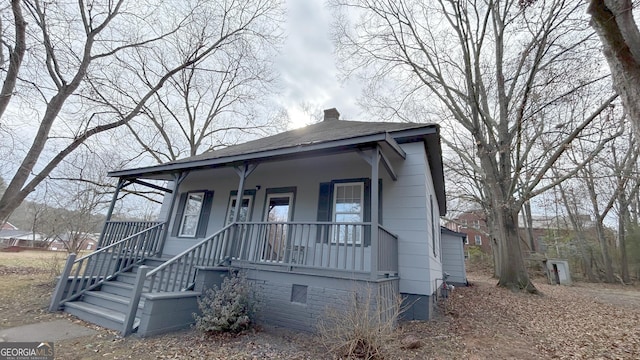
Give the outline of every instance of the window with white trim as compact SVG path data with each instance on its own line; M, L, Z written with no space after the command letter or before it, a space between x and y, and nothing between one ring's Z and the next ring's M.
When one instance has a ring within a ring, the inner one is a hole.
M238 222L244 222L249 221L249 213L252 206L253 196L249 195L244 195L242 199L242 203L240 209L239 217L235 220ZM228 225L232 222L234 213L236 208L237 196L232 194L229 201L228 208L226 224Z
M475 245L482 245L482 239L481 235L475 235Z
M360 223L364 221L364 182L353 182L351 183L338 183L334 184L334 195L333 220L338 223ZM332 242L338 243L357 244L362 244L362 226L358 225L338 224L333 232Z
M178 235L182 237L195 237L197 232L200 215L204 198L204 192L196 192L192 193L188 193L185 204Z
M469 245L469 240L468 236L465 236L464 243L465 245Z

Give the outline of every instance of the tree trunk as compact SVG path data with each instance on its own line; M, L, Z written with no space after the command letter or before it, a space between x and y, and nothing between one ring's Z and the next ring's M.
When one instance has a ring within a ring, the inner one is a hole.
M533 232L533 221L531 211L531 206L529 201L525 201L523 208L523 215L525 223L526 233L527 245L529 246L529 250L533 253L537 251L535 244L535 240Z
M498 285L504 287L515 290L519 290L523 289L532 293L537 293L537 289L533 285L530 280L525 266L518 231L517 210L512 209L501 206L496 206L492 209L499 233L497 240L500 244L499 248L502 250L499 255L500 257L499 281Z
M620 255L620 266L622 279L625 284L630 283L630 279L627 255L626 252L626 226L629 222L629 216L628 205L626 200L624 194L619 195L619 204L620 210L618 216L618 238L619 242L618 244Z
M605 281L612 284L615 280L611 257L609 252L609 248L604 231L604 227L601 220L597 218L596 223L596 228L599 242L601 250L604 267L605 275Z
M601 39L603 46L603 52L611 71L614 88L620 97L626 113L632 121L636 134L640 134L640 33L632 15L633 4L631 0L591 0L588 11L591 16L591 24Z

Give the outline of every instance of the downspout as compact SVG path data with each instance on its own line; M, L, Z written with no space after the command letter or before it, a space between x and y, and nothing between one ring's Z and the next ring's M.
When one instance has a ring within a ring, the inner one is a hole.
M103 226L103 229L100 235L96 249L96 250L101 248L107 228L112 216L116 201L118 197L120 190L126 186L124 178L119 178L116 187L115 191L106 215L105 222Z

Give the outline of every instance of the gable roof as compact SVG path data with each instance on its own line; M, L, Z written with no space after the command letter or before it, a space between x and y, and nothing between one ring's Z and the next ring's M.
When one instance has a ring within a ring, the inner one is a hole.
M182 171L227 166L250 162L260 162L304 156L312 156L325 153L350 151L363 145L378 143L393 149L399 143L423 141L426 147L441 214L446 213L446 203L444 195L444 179L439 132L439 126L435 124L347 121L349 120L327 120L301 128L258 139L159 165L108 172L111 177L173 180L172 174Z

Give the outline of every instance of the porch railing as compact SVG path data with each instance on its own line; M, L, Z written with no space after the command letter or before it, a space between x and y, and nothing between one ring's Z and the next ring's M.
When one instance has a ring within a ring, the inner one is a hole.
M334 222L254 222L250 223L237 223L235 241L231 242L229 256L232 260L293 266L300 268L318 268L345 271L352 273L368 273L371 269L371 248L370 223Z
M195 282L196 271L198 266L215 266L226 260L227 245L235 225L231 224L186 250L152 270L145 266L141 266L138 271L132 294L125 317L123 329L121 335L126 336L131 334L138 306L142 293L185 291L191 288Z
M387 274L391 275L398 273L398 237L381 226L378 226L378 242L379 246L378 255L378 273Z
M125 336L131 333L141 293L173 292L189 290L194 286L198 266L218 266L226 262L275 265L283 268L318 269L357 274L367 279L371 274L371 223L288 222L244 222L229 225L152 270L144 266L139 268L123 331ZM397 237L380 227L378 233L379 238L378 273L397 273Z
M51 312L57 310L64 302L71 301L79 297L85 292L100 286L103 282L131 269L136 264L141 263L144 258L156 254L162 232L165 223L158 223L152 226L124 238L76 260L74 253L69 256L53 295L50 307Z
M215 266L225 261L226 257L226 246L232 231L235 227L234 225L229 225L224 228L174 257L147 273L146 278L148 281L148 290L145 292L164 292L183 291L192 287L195 280L196 270L196 266Z
M163 223L158 221L107 221L105 225L99 241L99 247L105 247L142 231Z

